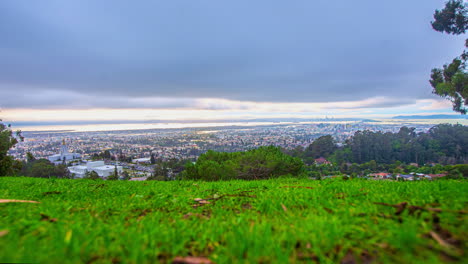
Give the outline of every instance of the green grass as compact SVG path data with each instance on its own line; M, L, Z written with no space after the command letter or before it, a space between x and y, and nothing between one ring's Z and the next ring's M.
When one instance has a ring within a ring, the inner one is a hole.
M0 178L0 199L36 200L41 203L0 203L0 231L7 230L0 238L0 262L69 263L170 263L176 256L204 256L217 263L286 263L303 262L338 263L343 260L362 262L371 260L377 263L435 263L444 262L467 263L468 233L467 215L456 211L468 209L468 181L401 182L354 180L330 180L282 179L262 181L195 182L189 181L167 182L137 182L16 178ZM374 203L392 204L406 203L427 208L441 208L442 212L419 210L411 213L408 207L399 215L395 215L397 208ZM194 198L208 198L209 204L199 204ZM442 239L438 242L428 234L432 231ZM306 186L312 188L299 188L295 186Z

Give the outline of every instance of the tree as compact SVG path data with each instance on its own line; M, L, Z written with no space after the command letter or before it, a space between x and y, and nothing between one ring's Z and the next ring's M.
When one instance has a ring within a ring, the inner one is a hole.
M123 174L123 180L129 180L130 178L130 176L128 172L126 171L124 171Z
M233 152L233 153L209 151L201 155L195 164L187 163L183 172L183 179L215 181L236 179L253 180L276 178L285 175L299 176L299 174L303 172L304 166L303 162L298 158L292 157L283 153L280 148L271 146L269 147L263 147L242 152Z
M311 144L309 146L306 150L305 156L311 157L315 159L316 158L325 157L323 158L328 158L337 148L333 138L330 134L326 136L322 136L317 139Z
M152 176L148 177L148 180L154 180L165 181L169 180L168 175L169 171L165 163L163 162L159 162L154 168L154 170Z
M117 165L115 165L114 172L114 173L106 178L109 180L118 180L119 178L118 172Z
M440 32L444 32L450 34L455 34L457 35L465 33L468 28L467 5L461 0L449 0L446 4L444 9L435 11L434 16L435 21L431 22L433 29Z
M468 75L466 61L468 57L468 52L465 50L462 55L456 58L449 64L444 65L442 69L436 68L432 70L430 83L433 88L433 93L452 101L453 110L462 114L466 114L468 110ZM446 4L444 9L435 11L434 16L435 20L431 22L433 29L439 32L456 35L464 34L468 27L468 4L461 0L449 0ZM468 38L465 42L465 47L468 47Z
M14 136L12 130L9 128L12 126L3 124L0 118L0 176L14 175L18 171L14 168L18 167L17 161L15 161L12 157L8 155L8 151L18 143L18 139L23 140L23 138L20 131L16 132L16 137Z
M27 152L26 155L26 159L28 164L29 163L34 162L36 159L32 153L31 152Z
M93 179L91 180L101 179L98 174L97 172L93 171L87 171L85 174L84 179Z
M48 178L55 177L56 175L56 169L53 163L46 159L39 159L35 161L28 168L27 173L26 171L26 176L40 178Z
M54 175L55 176L58 178L72 178L72 176L66 165L62 164L58 164L60 165L55 166L55 170Z

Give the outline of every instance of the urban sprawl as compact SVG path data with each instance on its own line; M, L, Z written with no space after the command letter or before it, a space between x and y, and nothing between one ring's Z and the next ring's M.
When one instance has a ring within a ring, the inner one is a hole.
M209 150L229 152L243 151L262 146L277 146L287 149L309 146L315 139L325 135L332 135L338 144L342 144L357 131L369 130L371 131L396 132L404 125L415 127L417 132L427 131L433 125L427 124L381 124L377 122L349 122L331 123L296 123L271 125L198 128L160 129L121 131L80 132L66 131L55 131L23 132L24 140L13 149L9 153L17 159L26 160L28 151L36 158L45 158L56 164L66 164L75 178L81 178L88 171L93 170L97 172L100 177L105 178L117 170L119 174L124 173L135 179L144 179L152 174L156 165L154 161L180 160L195 161L202 154ZM376 178L388 178L383 175L377 175Z

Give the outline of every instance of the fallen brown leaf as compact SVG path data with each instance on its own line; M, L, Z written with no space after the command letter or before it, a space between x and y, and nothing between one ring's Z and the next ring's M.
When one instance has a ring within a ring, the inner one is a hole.
M339 193L335 194L335 197L339 199L343 199L347 196L346 195L345 193Z
M426 208L421 206L410 205L409 206L407 202L402 202L398 204L391 204L379 202L374 202L374 204L387 206L396 208L397 209L395 213L397 215L401 214L405 209L408 205L408 210L410 215L412 215L416 212L426 211L438 213L445 212L461 214L468 214L468 212L463 210L452 210L436 208L429 208L431 207Z
M288 210L287 207L283 204L281 204L282 208L284 211L285 212L289 211Z
M244 203L242 206L242 208L246 210L251 209L252 209L252 205L248 203Z
M441 237L436 232L432 231L429 232L431 233L429 233L431 237L435 240L442 246L448 248L452 248L452 246Z
M207 258L203 257L175 257L172 263L175 264L212 264L215 262L213 262Z
M23 200L7 199L0 199L0 203L40 203L40 202L28 200Z
M0 237L2 237L8 234L9 232L9 230L0 230Z
M355 260L355 256L352 254L353 253L349 251L341 261L340 263L343 264L353 264L358 263L356 259Z
M54 194L61 194L61 192L59 191L47 191L49 192L44 192L43 194L44 196Z
M283 186L280 188L301 188L310 189L314 189L314 188L307 186Z
M57 222L57 218L52 218L49 216L42 213L40 214L41 216L41 221L56 222Z

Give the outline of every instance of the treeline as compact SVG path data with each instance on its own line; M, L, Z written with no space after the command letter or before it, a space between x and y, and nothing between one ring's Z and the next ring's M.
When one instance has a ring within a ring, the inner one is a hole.
M308 164L313 164L315 159L323 157L337 164L350 163L362 164L367 162L374 161L379 164L392 164L399 161L406 164L415 163L421 165L430 163L451 164L461 164L468 163L468 127L460 125L441 124L433 127L426 133L422 132L416 133L414 128L403 127L396 133L386 132L358 131L340 147L338 147L331 136L325 136L318 139L305 149L298 148L285 152L293 156L302 158Z
M161 159L157 159L151 154L151 164L155 164L154 169L152 175L147 180L152 180L167 181L176 179L179 174L184 170L187 164L192 164L190 160L179 159L173 158L166 160Z
M263 147L243 152L235 152L231 153L210 151L201 155L195 164L190 163L186 165L182 175L182 179L224 180L237 179L244 179L249 180L274 178L284 175L314 177L318 178L323 176L336 175L364 176L374 172L383 171L393 173L418 173L433 174L444 173L454 178L461 177L468 177L468 159L468 127L460 125L452 125L444 124L435 126L426 133L416 133L414 128L403 127L396 133L386 132L358 131L341 146L337 145L332 136L328 135L319 138L306 148L299 147L291 150L286 150L275 147ZM330 163L319 164L316 160L320 158L329 159Z
M27 155L27 160L21 162L22 166L18 173L18 175L30 177L43 178L73 178L69 171L65 164L61 164L55 165L47 159L36 159L32 154L28 152Z
M271 146L269 147L262 147L243 152L231 152L233 153L209 151L199 157L196 163L188 163L185 168L182 174L182 179L195 180L206 180L210 181L239 179L248 180L257 180L275 178L284 175L298 176L303 171L304 165L301 159L293 157L282 152L280 148Z
M320 178L324 176L342 176L346 175L352 177L364 177L372 173L383 172L394 174L408 174L412 173L431 174L443 174L449 176L445 178L457 178L468 177L468 164L447 165L433 164L422 166L414 166L417 164L404 164L398 161L392 164L375 163L375 160L361 164L353 163L342 163L341 165L335 164L324 164L320 165L314 164L310 165L306 165L307 174L309 177Z

